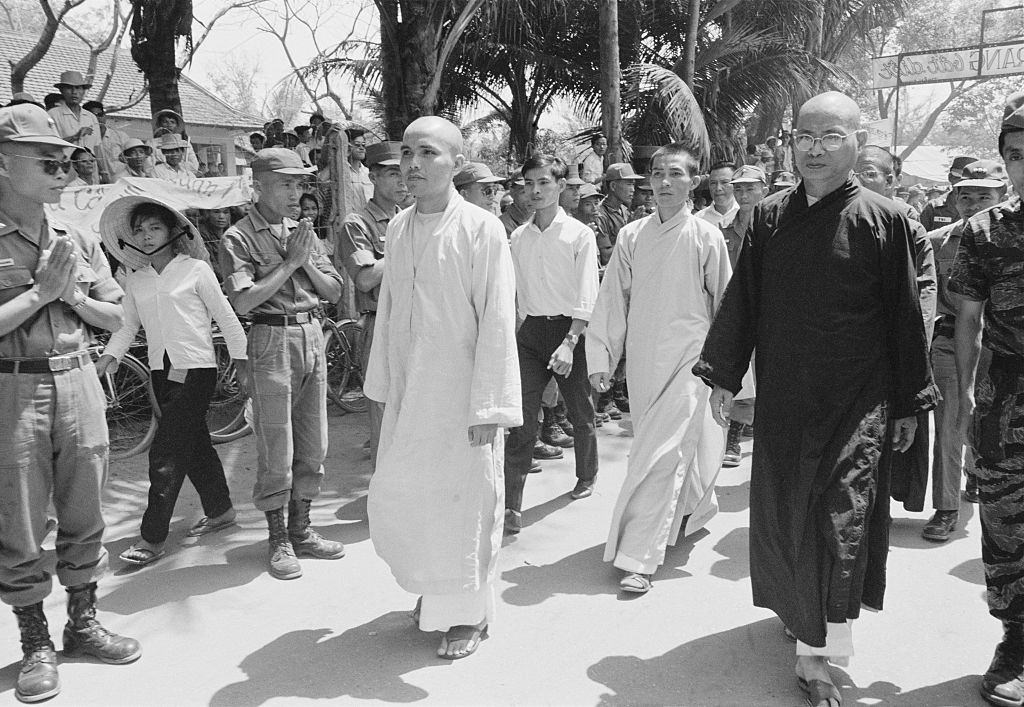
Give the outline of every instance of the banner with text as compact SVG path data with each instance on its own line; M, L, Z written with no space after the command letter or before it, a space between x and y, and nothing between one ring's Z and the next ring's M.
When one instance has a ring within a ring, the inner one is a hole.
M190 178L175 181L147 178L126 178L114 184L76 187L64 189L60 203L45 207L48 220L58 228L80 234L87 238L99 240L99 224L101 215L106 205L121 197L135 195L152 197L180 211L188 209L210 209L236 206L249 202L251 198L250 178L245 176L234 177Z
M926 52L879 57L872 60L872 89L896 88L897 82L901 85L913 85L995 77L1019 74L1024 74L1024 42L1017 42L979 47L957 48Z

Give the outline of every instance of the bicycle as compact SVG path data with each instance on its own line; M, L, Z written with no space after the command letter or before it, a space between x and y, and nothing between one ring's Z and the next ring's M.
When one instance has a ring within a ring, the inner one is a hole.
M327 378L328 398L346 412L354 413L365 412L368 408L368 401L363 393L363 373L361 363L361 354L363 343L363 332L361 324L357 321L349 319L333 320L325 317L322 326L324 337L324 348L327 365Z
M214 391L207 414L207 424L213 444L221 444L233 441L252 433L251 418L251 402L237 381L235 367L222 334L215 333L213 341L217 370L217 378Z
M147 450L152 443L158 425L159 407L151 384L149 368L131 353L126 353L117 369L99 377L104 391L107 423L109 434L109 455L112 460L125 459ZM99 349L90 349L95 360L99 354Z

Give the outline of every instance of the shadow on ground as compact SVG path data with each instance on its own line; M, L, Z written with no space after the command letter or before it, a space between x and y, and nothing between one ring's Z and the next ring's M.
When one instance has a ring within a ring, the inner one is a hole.
M924 539L921 534L927 519L905 518L893 518L890 530L890 546L912 549L934 549L947 544L929 541ZM981 542L976 538L972 541L969 537L968 526L976 511L976 504L962 502L960 506L958 523L947 542ZM928 504L931 504L929 495Z
M602 561L604 547L603 543L562 558L554 563L546 565L523 565L502 573L502 579L513 585L503 591L502 600L516 606L532 606L558 595L579 595L592 596L602 594L618 594L619 572L610 564Z
M209 703L213 707L226 707L259 705L276 698L297 698L339 700L345 698L401 703L415 702L430 697L425 690L404 680L402 676L430 665L446 667L450 663L436 657L435 651L440 641L440 634L419 632L411 623L407 612L388 612L368 623L334 636L325 628L289 632L247 656L239 666L247 676L246 680L225 686L215 693Z
M716 561L712 566L710 571L713 576L732 581L739 581L750 577L749 560L749 528L741 527L731 531L719 540L713 550L726 558Z
M738 485L730 486L716 484L716 495L718 502L720 512L727 513L736 513L746 511L749 507L749 500L750 484L748 480ZM718 477L719 482L727 479L727 474L729 470L723 470Z

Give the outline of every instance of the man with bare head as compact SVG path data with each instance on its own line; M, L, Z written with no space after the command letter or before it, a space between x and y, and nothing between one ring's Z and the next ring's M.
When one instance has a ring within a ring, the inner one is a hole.
M888 447L904 452L914 440L917 413L933 407L937 396L927 361L927 345L917 292L911 224L891 201L861 187L850 175L865 137L856 103L841 93L829 92L810 99L800 109L794 141L796 161L804 180L798 188L769 196L756 207L735 272L694 371L713 386L710 402L713 415L726 426L733 401L756 347L757 413L751 475L750 564L754 604L775 610L797 642L796 678L812 706L837 707L842 699L828 671L828 661L841 662L853 653L850 621L858 616L862 605L881 610L888 539L887 465L881 460Z
M401 149L401 167L408 190L416 197L416 205L391 218L385 240L385 271L380 290L370 364L363 391L371 399L385 404L376 469L369 488L368 511L374 549L389 565L401 587L421 597L412 616L421 630L445 632L437 655L453 660L474 653L493 618L496 560L502 537L504 498L502 429L522 425L521 402L515 334L515 277L504 230L497 217L469 204L455 190L452 177L465 166L460 129L445 119L432 116L416 119L405 131Z

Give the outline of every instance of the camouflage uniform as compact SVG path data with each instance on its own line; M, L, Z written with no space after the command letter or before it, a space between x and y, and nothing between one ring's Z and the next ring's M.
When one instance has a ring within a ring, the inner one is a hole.
M993 354L987 375L980 376L976 389L976 406L971 434L979 492L983 555L990 613L1003 621L1024 622L1024 442L1024 216L1019 199L977 214L970 219L963 233L949 283L949 290L969 300L985 302L983 344Z

